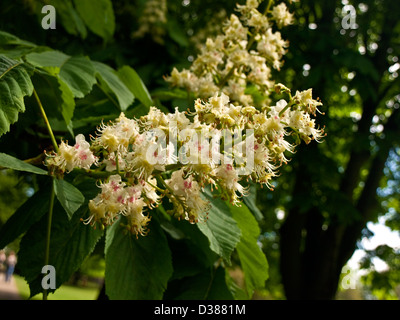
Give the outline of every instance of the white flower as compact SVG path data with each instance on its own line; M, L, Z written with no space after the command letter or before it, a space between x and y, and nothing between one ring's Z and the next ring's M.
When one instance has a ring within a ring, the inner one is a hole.
M85 138L82 134L76 135L76 142L74 146L70 146L63 141L59 144L59 149L56 155L50 157L49 163L53 163L55 165L60 168L60 170L69 172L76 168L90 169L93 164L97 164L97 159L94 155L90 149L90 143L86 142Z
M250 58L250 55L248 51L243 49L237 48L239 49L234 50L229 56L229 60L236 66L234 67L239 67L243 65L247 65L248 62Z
M149 130L153 128L167 128L169 122L167 116L161 111L157 108L153 106L149 110L148 114L140 118L140 122L142 126L143 126L145 130Z
M125 113L121 113L114 123L110 123L109 125L102 124L98 129L98 136L95 141L95 144L102 146L110 152L121 151L127 151L129 144L133 143L136 138L139 134L139 127L136 120L126 118Z
M267 16L266 16L262 14L256 9L255 8L250 10L250 17L247 21L247 25L253 27L254 27L257 29L267 29L269 26L268 20Z
M281 59L286 52L285 48L288 46L288 42L283 40L279 31L273 33L270 27L266 32L257 38L258 42L257 47L258 52L263 56L273 61L273 67L279 71L282 64Z
M278 115L274 115L274 116L269 117L261 127L260 125L261 130L266 134L279 135L284 133L284 129L285 127L280 118Z
M197 181L193 179L193 175L189 175L185 180L183 170L179 170L172 173L171 179L165 181L172 191L174 199L173 200L174 206L176 210L175 215L192 223L205 220L209 209L209 205L207 201L203 200L201 196L201 190Z
M198 79L196 75L192 72L186 69L184 69L180 72L174 67L171 73L171 76L167 77L165 77L165 80L170 83L174 86L186 88L191 91L195 91L196 89L195 85L198 81Z
M113 222L113 217L107 215L107 207L106 203L102 200L100 194L93 199L89 200L89 204L88 204L90 212L91 215L87 219L82 221L86 224L95 225L97 221L101 223L100 224L104 226L109 225Z
M118 135L118 130L113 127L108 126L104 126L101 130L101 134L98 140L101 145L102 146L110 152L114 152L117 151L121 144Z
M238 40L238 39L243 40L247 39L247 35L248 29L242 25L242 24L237 16L232 14L226 25L224 29L225 36L229 39Z
M231 79L228 81L228 85L223 88L223 91L229 96L231 100L240 102L242 104L247 106L248 105L252 104L252 100L253 101L251 96L246 94L245 91L247 87L246 86L246 79L242 79L238 78L240 79Z
M64 142L62 141L59 147L59 149L56 156L54 157L54 161L57 166L63 171L65 171L69 172L73 170L75 168L77 160L77 153L74 147L68 145Z
M89 201L90 216L83 222L92 225L110 226L121 214L126 222L125 226L132 234L146 236L150 217L144 212L158 206L164 196L173 204L172 216L194 223L206 220L210 204L202 196L202 190L209 185L217 190L221 198L237 205L240 197L246 195L248 190L240 182L253 180L273 190L271 179L277 175L278 168L287 162L285 152L294 152L294 145L289 143L287 137L292 134L308 143L312 140L320 141L324 134L323 130L319 129L310 115L314 115L322 103L313 99L311 89L299 92L292 98L290 89L281 84L274 85L271 75L271 68L279 70L288 44L278 31L273 32L271 20L279 27L292 23L292 17L284 3L274 7L263 14L258 11L260 0L247 0L245 5L236 5L240 16L232 14L222 29L222 33L205 42L189 69L173 69L170 76L164 78L170 85L186 89L189 98L195 95L194 111L181 112L177 107L172 113L164 113L154 106L150 108L148 114L137 119L128 119L123 112L114 122L99 125L96 136L90 145L82 135L77 135L75 146L69 146L62 140L58 153L48 156L47 163L55 174L72 171L76 167L88 169L95 163L99 167L89 172L91 176L99 176L100 193ZM283 98L271 106L272 87L279 94L287 94L290 98L289 104ZM156 21L148 17L140 33L149 32ZM149 7L159 14L153 0Z
M214 174L217 180L224 188L227 192L230 200L233 205L239 203L238 198L237 191L239 194L239 196L243 196L246 192L246 190L239 182L239 177L236 170L231 163L230 164L228 160L224 162L214 170Z
M150 34L154 41L160 44L164 44L165 25L167 21L167 0L147 0L145 3L144 8L139 18L139 29L132 33L132 37L136 37L140 38L145 36L146 34Z
M206 105L209 105L211 110L214 112L218 113L222 113L226 111L226 108L230 100L228 95L227 95L222 92L220 93L216 92L213 96L208 99L208 104Z
M114 222L119 215L123 215L127 217L128 224L125 226L129 231L137 236L139 234L143 236L147 234L146 226L151 219L143 214L143 209L147 205L142 197L142 189L148 198L153 197L152 191L148 187L139 185L126 187L126 183L123 182L120 175L113 175L109 177L108 182L100 184L101 192L95 198L89 201L89 208L91 215L83 222L94 226L98 223L103 227L110 225ZM157 201L154 197L152 200Z
M107 183L103 183L99 186L101 189L101 193L99 194L93 199L89 201L89 208L91 215L83 223L94 225L98 222L104 226L111 225L118 215L126 210L125 203L125 193L124 189L125 183L121 182L121 177L118 175L111 175Z
M106 201L107 207L107 211L113 218L120 213L122 213L126 210L125 205L125 192L124 188L126 184L122 180L120 175L113 175L109 177L109 181L101 185L101 198Z
M76 162L75 166L86 169L88 170L93 164L97 163L97 157L95 157L90 149L90 145L85 139L84 135L79 133L76 137L76 143L74 146L75 151L76 149L77 155Z
M140 144L136 144L132 147L134 148L127 161L127 166L128 170L133 172L139 179L147 180L150 176L154 170L165 171L166 149L163 149L161 144L158 143L153 140L143 139Z
M144 182L144 180L142 180L144 185L143 184L143 189L142 191L148 201L148 206L151 207L156 207L159 202L161 197L157 194L156 189L153 187L157 185L157 181L156 178L151 177L146 181L148 182Z
M208 48L203 48L202 52L193 63L191 69L192 71L196 73L200 73L205 69L209 70L212 73L216 73L217 70L219 65L223 63L223 54L217 50L211 50Z
M106 164L106 166L105 170L111 172L116 170L117 168L117 157L118 159L118 169L120 170L124 170L126 166L125 159L124 161L125 154L124 154L120 152L114 152L116 153L111 153L101 162L104 164Z
M305 111L306 111L313 114L315 114L317 110L320 114L321 113L318 109L318 106L321 106L322 104L321 102L313 99L312 96L312 89L307 89L309 90L301 91L302 92L296 91L295 97L294 95L293 99L294 101L301 106L305 107Z
M131 201L129 200L127 204L127 208L125 216L127 217L127 223L126 227L130 232L138 237L138 235L144 236L148 234L147 226L151 218L143 214L143 210L146 205L145 201L142 199L136 199Z
M245 5L241 5L237 4L237 10L243 13L245 13L251 10L251 9L255 9L258 8L260 0L247 0Z
M315 126L315 119L311 119L309 114L305 112L303 119L303 126L298 130L305 135L302 136L306 143L310 143L310 139L307 139L307 137L310 137L320 143L321 139L321 138L325 137L325 134L323 129L317 129Z
M289 123L288 123L290 127L296 129L300 129L303 127L304 123L304 112L300 110L292 110L294 111L290 111L289 116Z
M273 86L273 81L270 80L270 75L271 71L269 67L264 63L254 66L251 71L248 75L248 79L252 81L252 82L261 86L264 86L269 89Z
M211 73L206 73L205 75L199 78L198 78L197 82L194 83L196 89L191 91L196 93L198 97L203 98L208 98L214 94L215 92L220 91L218 87L215 83Z
M118 118L116 120L116 128L120 129L120 134L125 136L129 141L131 143L134 139L139 133L139 128L136 120L127 118L123 112L122 112Z
M175 113L169 113L167 116L169 122L174 122L176 125L178 130L182 130L184 129L191 124L191 123L190 119L188 119L185 112L180 112L178 109L178 107L175 108Z
M278 5L272 8L272 15L274 18L279 28L289 25L293 23L293 16L288 10L286 4L283 2Z
M267 174L275 174L275 170L277 170L277 167L271 163L271 158L269 154L270 151L268 149L264 144L255 143L254 146L254 171L258 179L262 178L263 177Z

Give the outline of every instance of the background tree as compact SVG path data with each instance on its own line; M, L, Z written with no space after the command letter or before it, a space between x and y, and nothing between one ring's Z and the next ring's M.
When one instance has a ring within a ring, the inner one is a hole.
M342 268L358 246L357 241L363 236L367 221L377 221L378 216L385 214L391 207L391 219L398 219L397 190L393 190L387 195L391 200L384 202L387 207L381 207L384 199L376 191L387 182L384 172L394 169L387 162L390 153L398 155L399 131L399 82L397 73L399 48L399 23L395 13L399 4L389 1L346 1L357 12L355 29L344 30L341 25L343 3L331 1L327 2L302 1L297 11L299 23L286 34L291 41L291 50L285 65L287 76L293 80L292 87L310 86L318 96L323 98L325 117L323 117L328 135L323 144L301 149L294 157L292 165L279 183L273 196L267 195L265 210L280 207L286 215L278 227L280 258L280 269L287 299L331 299L335 297Z
M273 193L260 189L257 193L257 203L263 218L260 222L262 229L261 243L270 265L270 278L266 285L272 297L294 299L331 299L335 297L342 268L357 247L360 237L369 235L366 231L366 223L386 214L386 224L395 230L399 230L398 176L395 171L399 156L399 91L398 64L400 26L396 14L400 8L396 1L383 0L349 1L312 1L304 0L294 4L296 23L282 32L284 38L289 39L290 45L282 70L274 78L299 90L312 87L314 96L322 98L324 117L320 117L328 134L323 143L300 148L289 165L283 170ZM94 60L106 63L116 69L128 64L136 70L151 93L153 102L171 112L175 106L187 107L187 95L177 92L167 95L168 86L162 78L171 72L172 67L188 67L197 53L195 36L202 37L216 32L213 22L234 12L236 1L166 1L165 20L160 15L151 32L138 32L146 21L140 20L147 1L112 1L113 17L105 27L85 21L85 7L77 5L77 1L51 1L57 8L57 30L42 30L40 22L43 16L40 8L49 1L1 1L0 29L36 44L50 47L72 55L85 55ZM20 114L20 119L0 141L0 150L22 159L34 158L50 145L46 130L34 107ZM120 111L101 88L95 86L90 95L76 101L74 127L86 134L91 133L101 119L113 119ZM356 29L342 29L343 10L344 5L352 5L356 13ZM392 271L396 270L398 251L378 250L369 254L387 259ZM69 138L69 132L61 120L53 118L57 137ZM128 113L138 115L146 111L135 101ZM29 45L20 43L14 50L16 56L29 49ZM179 282L176 278L168 294L178 295ZM16 44L0 38L7 45L0 47L0 54ZM392 286L397 280L385 281L385 286ZM34 105L34 98L28 98L26 104ZM372 288L376 282L368 280Z

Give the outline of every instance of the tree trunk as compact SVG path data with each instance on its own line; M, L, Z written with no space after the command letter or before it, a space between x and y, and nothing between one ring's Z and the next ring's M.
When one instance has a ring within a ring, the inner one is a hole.
M354 151L351 158L355 163L350 163L343 177L340 192L351 201L354 191L360 180L360 170L366 163L370 162L369 173L361 193L354 203L354 216L348 221L341 221L335 212L330 213L329 225L324 225L324 218L318 207L314 206L303 212L300 206L293 206L289 211L280 231L281 259L281 273L287 299L322 299L329 300L335 297L342 268L353 254L362 231L366 226L367 222L372 220L377 213L377 206L376 191L382 178L385 165L391 146L386 142L382 142L379 146L379 152L374 156L369 153L367 157L363 151ZM300 165L297 169L297 174L293 194L293 203L301 203L305 198L310 196L310 186L312 182L310 178L312 174L306 166L302 154L317 151L304 149L300 151ZM395 110L385 127L386 133L391 135L400 134L396 121L399 111ZM341 210L342 203L337 203L337 211ZM364 153L364 159L359 155ZM356 171L351 173L350 169Z
M282 279L287 299L334 299L337 290L342 268L354 252L357 242L366 223L372 219L377 213L376 191L383 176L383 171L392 143L399 140L399 109L395 110L384 127L385 139L375 139L379 150L375 155L370 149L370 127L377 108L388 100L387 95L396 88L395 83L385 80L385 73L390 65L387 58L389 50L392 46L392 33L398 22L392 2L387 1L378 5L382 15L381 27L382 26L378 49L373 53L366 54L379 77L375 77L358 72L355 78L359 88L376 88L376 95L365 92L360 96L362 100L362 119L357 123L358 129L351 141L349 160L345 171L333 190L339 194L338 201L330 208L330 212L321 212L322 207L327 211L313 192L319 187L320 182L312 179L313 173L318 176L308 164L310 158L321 157L320 150L311 145L298 151L295 170L296 179L292 193L292 202L280 231L281 260L280 264ZM322 14L316 23L318 28L334 38L337 31L332 23L333 13L338 3L332 2L324 2ZM325 87L325 80L323 76L312 89L322 97L328 97L329 94ZM355 193L362 179L361 172L365 167L369 172L360 195ZM310 51L310 56L314 56L318 59L324 58ZM351 210L351 217L347 217L345 210ZM319 60L315 64L325 64L325 60ZM364 41L368 40L367 32ZM327 214L329 221L325 221ZM313 202L309 203L312 196Z

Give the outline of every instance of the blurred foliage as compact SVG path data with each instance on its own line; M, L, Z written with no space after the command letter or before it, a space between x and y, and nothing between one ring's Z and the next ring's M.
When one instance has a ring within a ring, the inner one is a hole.
M391 300L396 300L400 299L400 249L395 249L387 245L379 245L375 250L367 250L366 253L361 262L361 268L369 271L361 278L366 290L369 295L378 299ZM385 262L388 267L384 270L377 270L374 266L374 259L379 259Z
M263 189L257 191L257 204L262 214L260 243L268 259L270 276L266 286L269 298L284 299L285 295L281 271L281 228L292 210L296 210L305 217L316 207L318 228L323 233L338 225L348 226L363 219L357 204L368 182L373 161L378 155L387 160L377 193L378 206L374 206L365 221L376 221L380 215L387 215L386 223L392 230L400 230L399 173L399 125L400 82L398 77L400 48L400 23L390 24L400 10L398 1L371 0L359 1L323 1L302 0L294 4L296 23L282 32L284 38L289 39L290 45L282 71L274 75L277 82L282 81L294 90L313 88L314 94L322 99L325 116L319 118L328 135L323 144L308 147L291 156L294 162L283 169L273 193ZM167 0L166 22L158 22L159 38L154 38L150 32L141 37L135 36L146 0L118 0L112 2L112 9L105 7L99 14L112 14L114 18L106 31L84 19L84 4L80 5L79 1L15 0L2 0L0 6L0 29L25 40L73 55L84 55L118 69L126 64L134 68L151 93L169 88L162 78L174 68L188 67L197 51L196 44L207 35L217 32L208 24L232 13L236 1L191 1ZM0 142L0 149L21 159L35 157L50 144L35 108L27 108L16 124L12 125L12 134L5 135ZM379 298L394 297L393 289L400 283L398 277L398 252L393 248L379 248L369 252L361 267L369 271L364 281L369 290ZM75 113L79 115L74 121L75 128L82 133L93 132L99 118L115 118L120 111L109 102L99 103L104 94L97 86L84 99L77 99ZM26 197L26 187L15 187L18 178L1 174L1 217L10 215ZM348 175L349 162L354 152L365 156L356 173L350 199L343 191L343 182ZM42 6L48 3L58 4L57 30L41 29ZM162 97L155 94L153 98L156 105L170 110L177 105L187 109L187 100L179 97ZM341 8L351 4L356 11L356 29L343 30L341 23L344 15ZM372 257L378 257L387 262L390 271L382 273L370 270ZM69 131L56 119L52 119L59 137L69 137ZM302 241L300 249L303 254L307 243L307 228L299 224ZM127 110L128 114L140 114L143 110L136 102ZM305 187L298 193L298 181ZM372 236L365 229L363 236ZM318 256L305 256L310 260ZM27 50L23 45L17 50ZM371 119L365 124L360 120ZM31 97L25 103L32 104Z
M0 170L0 228L5 222L15 211L34 191L30 186L32 183L32 177L30 176L19 175L11 170L6 170L2 169L4 170Z
M264 214L264 250L269 258L271 275L274 268L279 268L281 249L281 235L282 225L289 216L299 215L298 226L300 242L297 253L310 263L302 263L302 276L308 284L313 282L307 277L317 276L312 267L319 268L318 260L331 259L331 265L335 264L334 258L321 254L330 247L322 244L324 238L321 234L333 234L336 226L351 226L361 222L365 229L363 233L353 232L358 239L372 236L366 227L367 220L377 222L379 216L386 215L386 225L395 230L399 230L399 177L398 173L399 135L399 121L400 83L398 75L400 47L400 25L395 17L399 4L391 1L340 1L318 2L304 0L297 4L296 17L297 23L283 32L290 44L283 71L275 75L294 90L312 87L315 94L321 98L324 105L321 109L325 114L320 120L321 125L325 125L328 135L322 144L301 149L293 157L293 162L283 170L273 193L258 191L258 206ZM387 159L384 171L379 177L376 202L374 192L368 197L371 201L368 210L361 210L361 205L357 202L366 191L369 177L376 173L371 171L372 162L379 157ZM350 6L355 10L356 29L342 29L341 22L346 13L341 11ZM400 283L394 278L391 282L380 283L390 292ZM279 289L281 279L271 277L267 284ZM350 198L346 193L346 178L353 179ZM379 274L370 273L369 287L373 288L376 283L371 280ZM361 242L349 243L350 249L362 248ZM360 166L356 167L354 154L358 154ZM392 264L389 268L395 272L396 268ZM273 284L273 279L278 279L277 283ZM291 238L297 239L294 233Z

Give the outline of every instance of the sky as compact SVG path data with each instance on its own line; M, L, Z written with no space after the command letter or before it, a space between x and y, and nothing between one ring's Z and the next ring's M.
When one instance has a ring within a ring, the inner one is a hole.
M385 217L383 216L379 218L378 224L370 222L366 225L370 231L375 234L369 239L365 237L361 240L361 246L366 250L371 250L376 248L377 246L385 244L395 249L400 249L400 235L399 231L393 231L385 225ZM358 263L365 253L364 250L359 249L354 252L352 258L348 262L349 267L354 270L358 270ZM379 271L384 271L387 267L386 263L378 258L374 258L373 262L376 270Z

